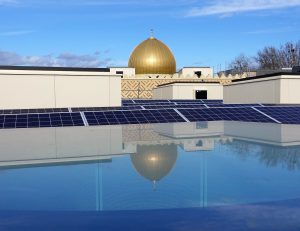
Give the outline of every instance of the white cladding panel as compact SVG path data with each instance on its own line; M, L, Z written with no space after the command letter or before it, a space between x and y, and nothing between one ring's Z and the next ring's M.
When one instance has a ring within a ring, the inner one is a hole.
M262 78L237 82L235 82L230 85L224 86L224 102L229 104L234 103L241 103L250 104L254 103L283 104L300 104L300 75L280 75L282 76L277 76L265 78Z
M207 91L207 99L223 100L223 85L216 83L173 83L175 84L171 84L163 86L158 87L153 90L153 95L154 99L195 99L195 95L197 90L202 90Z
M42 108L76 107L92 107L121 106L121 76L116 76L104 75L100 72L77 72L61 71L57 72L53 71L24 71L0 70L0 109L19 109Z

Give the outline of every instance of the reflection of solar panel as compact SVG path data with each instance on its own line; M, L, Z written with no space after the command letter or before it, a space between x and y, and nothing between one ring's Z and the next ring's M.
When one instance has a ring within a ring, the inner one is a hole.
M282 123L291 124L300 124L300 107L291 107L283 106L285 107L279 106L281 107L262 107L258 108L259 110L260 111L264 113L278 121Z
M238 121L259 122L274 122L274 121L258 112L251 108L207 108L205 109L178 109L179 112L186 117L189 121L193 122L196 121L212 121L223 120Z
M102 125L123 124L134 124L151 123L155 123L178 122L185 122L185 120L176 112L172 109L164 109L160 110L148 110L132 111L128 111L94 112L84 112L85 116L89 125Z
M52 113L50 114L29 114L7 115L0 115L0 128L27 128L48 127L53 127L76 126L84 126L83 120L82 119L80 113Z

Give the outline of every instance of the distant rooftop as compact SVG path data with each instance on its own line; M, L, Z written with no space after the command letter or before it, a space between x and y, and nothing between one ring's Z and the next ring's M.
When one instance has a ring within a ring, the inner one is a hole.
M73 71L92 72L110 72L110 69L108 68L92 68L74 67L54 67L36 66L16 66L0 65L0 70L24 70L49 71Z
M238 82L251 80L256 79L269 78L283 75L300 76L300 72L293 72L287 71L285 72L281 72L271 73L263 75L259 75L257 76L244 78L240 79L235 79L231 81L233 82Z

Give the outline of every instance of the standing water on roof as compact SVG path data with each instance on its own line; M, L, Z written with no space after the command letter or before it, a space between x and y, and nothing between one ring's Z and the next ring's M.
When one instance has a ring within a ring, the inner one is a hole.
M294 228L300 226L300 222L296 217L300 217L300 126L277 124L250 123L227 121L212 122L103 126L91 127L48 128L30 129L12 129L0 131L0 211L8 211L7 222L14 218L16 228L29 227L33 230L51 219L61 219L62 224L69 225L71 212L76 218L72 223L89 222L96 227L110 229L112 224L117 229L127 225L138 216L141 223L149 223L151 219L161 219L165 216L171 218L158 221L157 225L166 225L171 231L176 223L181 221L190 228L212 220L220 222L211 223L211 229L230 223L237 231L249 226L275 228L283 226ZM148 229L159 229L152 222ZM142 226L138 225L130 230L141 230ZM5 230L6 224L0 222L0 226Z

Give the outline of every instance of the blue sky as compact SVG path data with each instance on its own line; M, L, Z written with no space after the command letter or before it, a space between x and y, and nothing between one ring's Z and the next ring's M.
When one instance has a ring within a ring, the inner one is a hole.
M133 48L150 35L150 29L154 29L156 37L168 45L175 55L178 69L184 66L213 66L217 72L220 68L224 69L232 59L241 53L252 56L260 49L268 45L278 46L288 41L300 41L300 0L230 0L224 1L216 0L77 0L0 0L0 65L34 65L69 66L125 66Z

